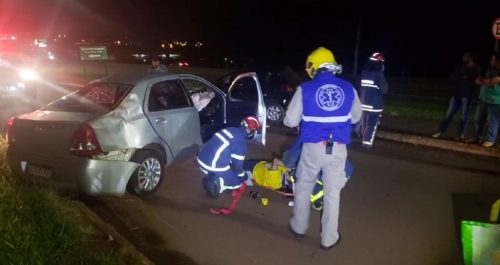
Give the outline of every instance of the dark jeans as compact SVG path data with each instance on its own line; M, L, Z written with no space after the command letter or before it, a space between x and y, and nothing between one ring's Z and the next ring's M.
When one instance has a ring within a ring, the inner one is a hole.
M488 116L487 105L487 104L480 100L478 100L475 116L474 118L476 130L476 136L477 140L482 141L483 137L484 127Z
M461 114L459 130L458 132L461 137L465 134L468 121L468 116L470 108L470 97L452 97L449 103L449 107L445 117L441 122L439 130L441 133L445 133L453 119L454 115L461 109Z
M487 141L495 143L498 131L498 129L500 121L500 104L488 104L488 117L489 127L486 138Z

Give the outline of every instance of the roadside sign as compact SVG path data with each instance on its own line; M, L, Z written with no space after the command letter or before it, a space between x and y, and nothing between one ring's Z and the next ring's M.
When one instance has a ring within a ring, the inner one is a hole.
M84 47L80 47L80 59L83 60L107 60L108 58L107 46L86 46Z
M495 39L499 40L500 38L500 18L498 18L493 22L492 29L492 33Z

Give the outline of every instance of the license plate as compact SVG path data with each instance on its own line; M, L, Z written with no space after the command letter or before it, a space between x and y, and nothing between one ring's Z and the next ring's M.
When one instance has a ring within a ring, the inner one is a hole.
M52 174L52 170L42 167L30 165L28 165L27 170L27 174L30 175L47 178L50 178Z

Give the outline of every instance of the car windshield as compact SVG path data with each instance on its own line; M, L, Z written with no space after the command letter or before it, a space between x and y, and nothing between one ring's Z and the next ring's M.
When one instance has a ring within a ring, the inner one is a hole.
M63 97L46 106L41 110L54 111L81 112L107 112L115 108L121 101L132 87L132 85L128 85L111 83L93 83L73 93Z
M272 72L257 72L257 76L261 86L262 92L266 93L268 89L278 88L287 83L286 79L278 73ZM230 86L236 77L241 74L245 72L234 72L220 78L214 82L216 86L226 93L227 93Z

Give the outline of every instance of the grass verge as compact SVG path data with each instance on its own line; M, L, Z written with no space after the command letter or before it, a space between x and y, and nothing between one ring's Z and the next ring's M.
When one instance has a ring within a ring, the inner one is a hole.
M404 117L419 118L438 121L442 119L446 113L447 105L430 103L414 102L390 101L384 106L384 114L390 116ZM454 116L459 116L458 114Z
M0 142L0 264L56 264L60 265L69 264L127 264L115 246L105 240L102 232L98 231L90 224L86 218L74 205L71 201L59 196L54 192L25 182L20 179L14 178L6 162L6 153L7 145L2 136Z

